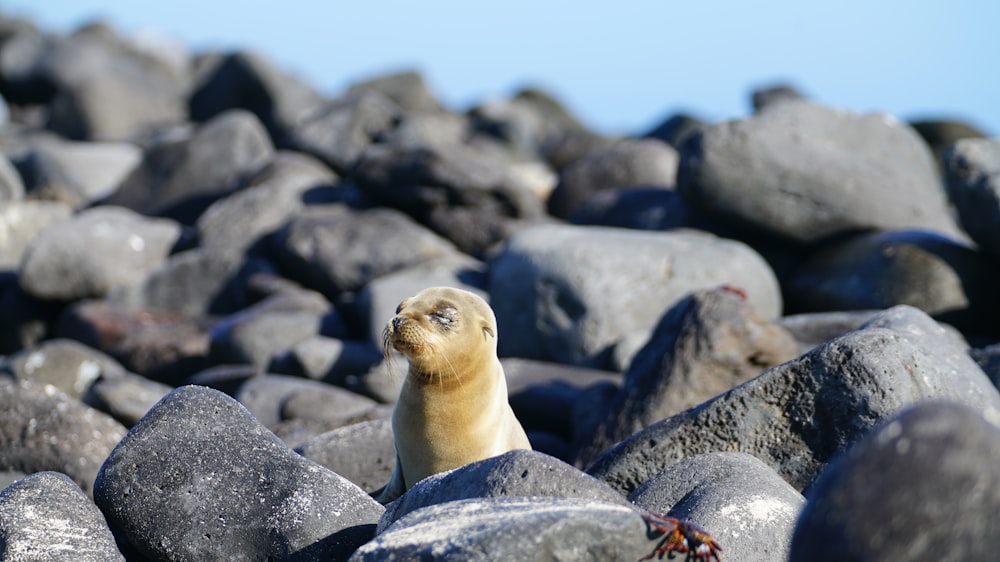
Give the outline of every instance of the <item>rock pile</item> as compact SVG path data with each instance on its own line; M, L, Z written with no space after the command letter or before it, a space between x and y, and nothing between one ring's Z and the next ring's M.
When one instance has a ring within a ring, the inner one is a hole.
M252 52L190 54L119 35L100 23L63 36L44 33L27 21L0 19L0 284L0 477L0 559L138 560L638 560L662 541L643 516L646 510L695 522L716 536L726 560L987 559L1000 550L1000 396L995 385L1000 378L1000 296L1000 142L954 122L907 124L885 114L859 115L814 104L788 87L755 92L753 113L735 121L708 124L680 114L631 139L595 134L538 89L456 112L442 106L415 72L367 80L329 98ZM388 417L406 366L382 354L380 329L400 300L432 284L461 287L487 297L496 312L511 401L536 450L513 452L428 478L385 508L367 494L386 482L395 460Z

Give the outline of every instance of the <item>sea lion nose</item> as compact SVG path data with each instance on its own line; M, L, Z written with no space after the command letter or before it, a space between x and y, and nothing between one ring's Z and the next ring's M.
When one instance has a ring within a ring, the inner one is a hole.
M391 322L393 330L394 331L398 331L401 329L404 319L398 316L392 319Z

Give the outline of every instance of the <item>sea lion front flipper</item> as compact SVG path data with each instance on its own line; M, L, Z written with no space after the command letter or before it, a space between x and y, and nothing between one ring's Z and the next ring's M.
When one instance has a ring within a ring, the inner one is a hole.
M372 493L372 495L381 504L386 505L400 496L406 491L405 481L402 473L400 460L397 454L394 470L388 483L381 489Z

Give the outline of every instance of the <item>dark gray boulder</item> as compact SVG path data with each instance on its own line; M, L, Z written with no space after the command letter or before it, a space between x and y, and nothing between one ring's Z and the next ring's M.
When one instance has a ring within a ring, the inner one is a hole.
M695 232L649 232L599 227L548 225L526 229L513 236L489 263L489 298L498 319L500 354L600 368L611 368L614 347L628 336L639 334L646 338L663 312L691 291L729 283L744 290L752 307L766 319L780 315L781 297L773 272L760 256L742 243Z
M450 240L467 253L478 255L497 242L506 238L515 224L512 219L540 219L544 215L541 193L547 193L552 179L542 174L527 174L508 157L471 146L459 144L430 147L410 147L374 144L364 152L352 173L359 186L381 203L401 210Z
M70 558L82 562L124 562L125 558L118 548L113 535L103 515L91 499L65 474L49 471L33 473L0 491L0 560L12 562L22 560L54 562Z
M954 400L993 416L1000 412L1000 395L979 367L968 356L964 346L957 345L944 329L925 314L911 307L899 306L880 313L857 330L819 346L802 357L766 371L759 376L707 402L645 428L605 453L587 471L626 494L671 463L689 456L716 451L736 451L749 453L763 460L799 491L807 489L823 466L845 448L870 433L876 425L915 403L943 399Z
M931 153L920 137L902 122L884 114L859 115L815 105L801 100L774 104L749 118L710 125L691 135L682 146L677 188L691 205L792 241L813 242L838 234L868 229L889 230L907 228L921 228L961 236L948 210Z
M628 497L635 505L650 511L693 522L708 530L724 547L723 560L760 561L786 560L796 521L806 499L759 459L746 453L716 452L693 456L673 464L642 484Z
M514 450L501 455L472 463L448 472L431 476L417 483L404 494L388 505L379 523L378 533L385 531L391 524L410 513L428 506L472 498L529 497L553 497L592 500L632 507L626 499L604 483L551 456L533 450Z
M1000 298L995 290L995 281L1000 273L1000 263L969 246L927 231L895 231L861 234L842 240L816 252L802 263L786 285L790 305L802 311L862 310L882 309L901 304L913 306L967 333L994 334L999 330L992 320L993 313L1000 312Z
M292 132L290 142L295 149L320 159L339 173L350 173L367 147L377 140L382 133L391 128L400 117L401 112L398 106L383 94L370 89L356 92L324 103L300 119Z
M244 110L229 110L190 130L171 131L158 137L146 147L141 165L129 174L115 193L105 199L103 203L128 207L143 214L169 217L188 225L193 224L209 205L232 192L240 178L257 170L273 157L274 147L263 126L254 115Z
M530 561L565 560L583 561L638 560L652 552L660 541L637 510L623 505L583 499L555 498L517 498L501 497L460 500L427 507L412 513L396 522L372 541L364 545L350 558L351 562L442 560L447 561L483 561L507 560Z
M208 207L196 223L200 247L236 253L259 246L267 236L277 231L305 207L308 201L318 200L333 200L337 194L346 194L351 189L336 187L337 176L327 167L317 160L300 153L279 151L268 164L245 179L238 190Z
M335 386L303 378L268 374L253 377L246 381L235 394L235 398L249 410L260 423L270 428L285 420L295 418L311 419L327 424L326 431L345 425L356 419L360 420L375 409L376 403L368 398Z
M295 447L296 452L344 477L370 493L382 488L390 479L395 465L395 448L391 420L386 418L365 421L335 429L313 437Z
M346 558L360 544L369 539L382 508L357 486L291 451L235 401L220 392L202 387L187 386L175 390L154 407L115 449L103 465L95 483L95 500L112 526L142 555L156 559L326 560Z
M286 350L275 355L268 367L269 372L307 378L331 384L341 384L347 376L364 374L383 359L383 354L370 343L315 335L296 343Z
M66 301L105 295L113 288L137 282L164 262L180 235L180 227L171 221L144 217L125 208L108 206L84 210L68 221L63 221L41 232L32 244L24 252L19 273L19 282L28 293L41 299Z
M28 474L43 471L57 471L68 475L88 494L92 492L94 479L107 456L126 433L126 428L109 416L85 405L61 392L53 386L0 377L0 469L15 470Z
M810 493L794 532L789 560L793 562L819 562L849 560L930 560L953 561L991 559L1000 549L1000 485L1000 430L992 414L952 403L938 402L917 405L882 423L881 427L833 461L823 472Z
M670 145L656 139L636 140L622 140L604 149L597 150L565 167L560 173L559 183L549 196L547 203L549 213L560 218L569 218L579 206L598 193L615 189L653 186L665 189L674 189L678 160L677 152Z
M297 343L322 332L325 320L333 313L331 304L320 295L312 291L299 289L276 294L226 317L214 326L209 335L210 339L209 358L217 364L231 364L248 363L261 367L266 366L274 357Z
M76 208L84 207L113 193L129 173L138 166L142 158L142 150L134 144L122 142L77 142L44 138L32 140L26 149L17 153L17 166L23 177L30 178L28 189L33 197L62 201Z
M347 94L351 95L370 90L377 92L389 98L406 112L438 112L445 108L438 102L420 72L408 70L398 72L375 76L351 85L347 90Z
M242 109L254 113L266 128L274 142L280 146L287 142L288 136L298 121L322 102L322 98L312 87L302 80L277 68L265 57L250 51L237 51L214 58L201 72L188 97L188 109L191 119L200 122L208 121L220 114L233 109Z
M949 197L954 204L962 227L984 250L995 256L1000 256L1000 234L995 226L1000 222L1000 139L965 139L957 142L950 148L944 152L944 168Z
M578 445L577 465L586 466L607 449L642 428L701 403L746 381L768 369L798 356L797 344L788 332L753 311L740 294L724 287L694 292L676 304L661 318L645 346L637 353L625 375L625 382L591 437Z
M279 266L288 276L332 298L344 292L355 292L376 277L436 258L458 255L458 251L451 243L418 224L401 212L386 208L357 211L341 206L327 206L307 209L293 220L274 237L272 252Z
M97 379L81 398L84 403L109 415L127 427L132 427L160 400L174 388L135 374L126 372L119 376Z

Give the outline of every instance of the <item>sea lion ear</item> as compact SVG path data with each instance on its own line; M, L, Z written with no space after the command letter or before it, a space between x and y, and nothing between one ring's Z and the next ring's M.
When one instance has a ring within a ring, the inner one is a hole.
M494 330L491 327L487 326L483 326L484 338L485 339L487 339L487 335L490 337L496 337Z

